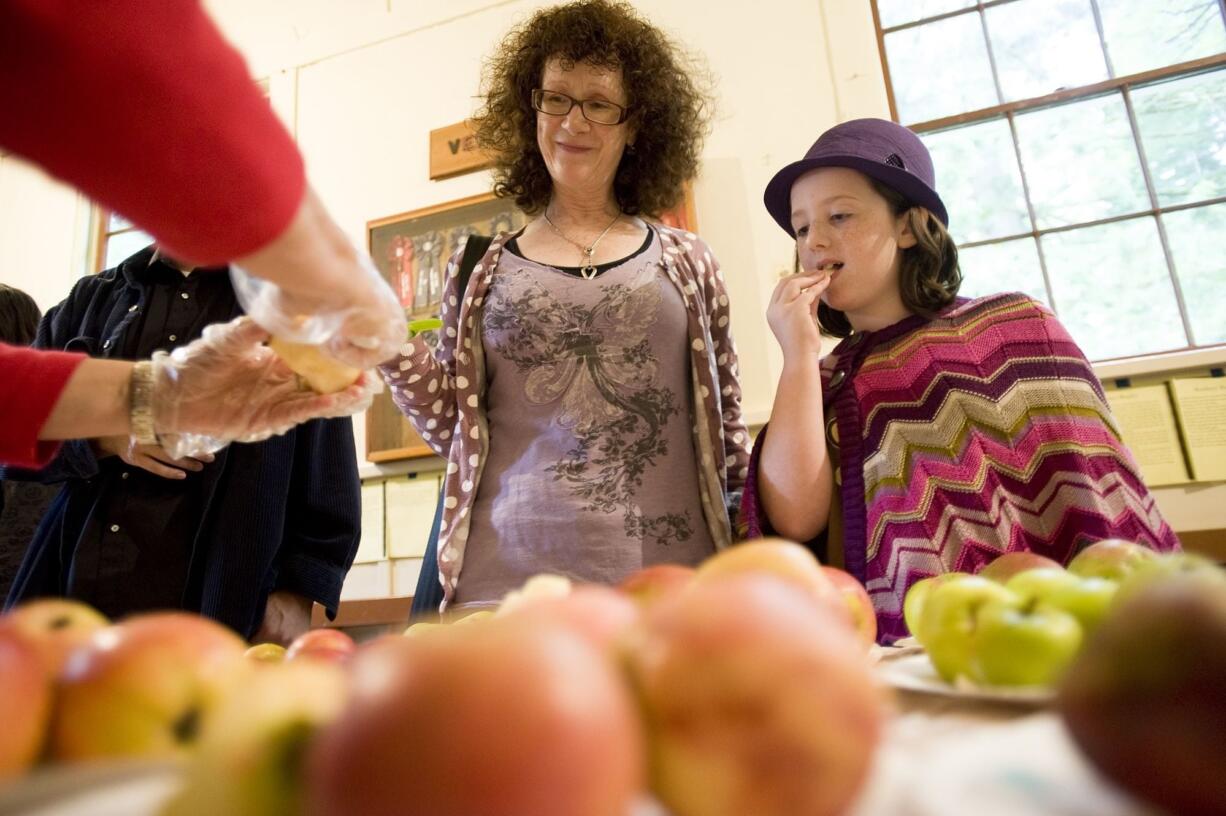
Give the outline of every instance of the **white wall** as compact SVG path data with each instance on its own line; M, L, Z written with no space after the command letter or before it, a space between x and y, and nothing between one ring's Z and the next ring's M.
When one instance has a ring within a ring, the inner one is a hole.
M44 311L62 300L76 280L86 270L90 209L83 197L47 176L37 169L11 155L2 155L0 159L0 281L24 290L32 296Z

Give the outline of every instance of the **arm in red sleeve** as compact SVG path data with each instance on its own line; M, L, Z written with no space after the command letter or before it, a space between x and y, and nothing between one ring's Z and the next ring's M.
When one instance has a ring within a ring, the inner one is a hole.
M42 467L54 455L59 443L38 442L38 436L69 380L80 363L86 359L84 355L50 351L39 351L0 344L0 463L30 468Z
M202 264L220 263L251 254L278 235L289 225L304 195L305 181L302 159L290 137L255 86L240 55L223 38L196 0L5 0L0 3L0 145L26 157L151 232L173 255Z

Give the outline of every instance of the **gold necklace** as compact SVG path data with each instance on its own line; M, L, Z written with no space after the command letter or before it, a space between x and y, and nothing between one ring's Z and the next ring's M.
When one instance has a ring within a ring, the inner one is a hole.
M547 223L557 235L580 250L583 254L583 263L580 267L580 274L586 280L591 280L596 276L597 270L593 262L593 256L596 246L610 230L615 223L623 216L620 211L590 245L586 246L574 240L561 231L550 218L546 209L542 214Z

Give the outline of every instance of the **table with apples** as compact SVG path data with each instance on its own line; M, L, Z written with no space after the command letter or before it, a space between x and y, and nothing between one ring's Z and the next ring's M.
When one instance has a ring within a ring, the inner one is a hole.
M561 576L537 576L492 608L468 611L359 644L334 628L313 630L288 646L248 644L212 620L180 612L143 614L113 623L83 604L57 598L27 603L0 618L0 813L27 816L215 816L422 814L426 816L878 816L1205 813L1226 813L1226 570L1201 557L1157 554L1130 542L1100 542L1086 548L1066 567L1028 553L1005 553L974 575L944 574L916 583L903 602L912 640L877 646L877 619L866 589L846 573L821 565L799 544L775 539L739 544L694 567L649 566L615 587L574 584Z

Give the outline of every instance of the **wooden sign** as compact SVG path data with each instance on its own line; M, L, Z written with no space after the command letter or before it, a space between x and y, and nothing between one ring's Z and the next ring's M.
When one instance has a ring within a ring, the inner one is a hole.
M478 149L475 137L467 121L430 131L429 177L433 180L445 178L485 168L490 164L489 158Z

